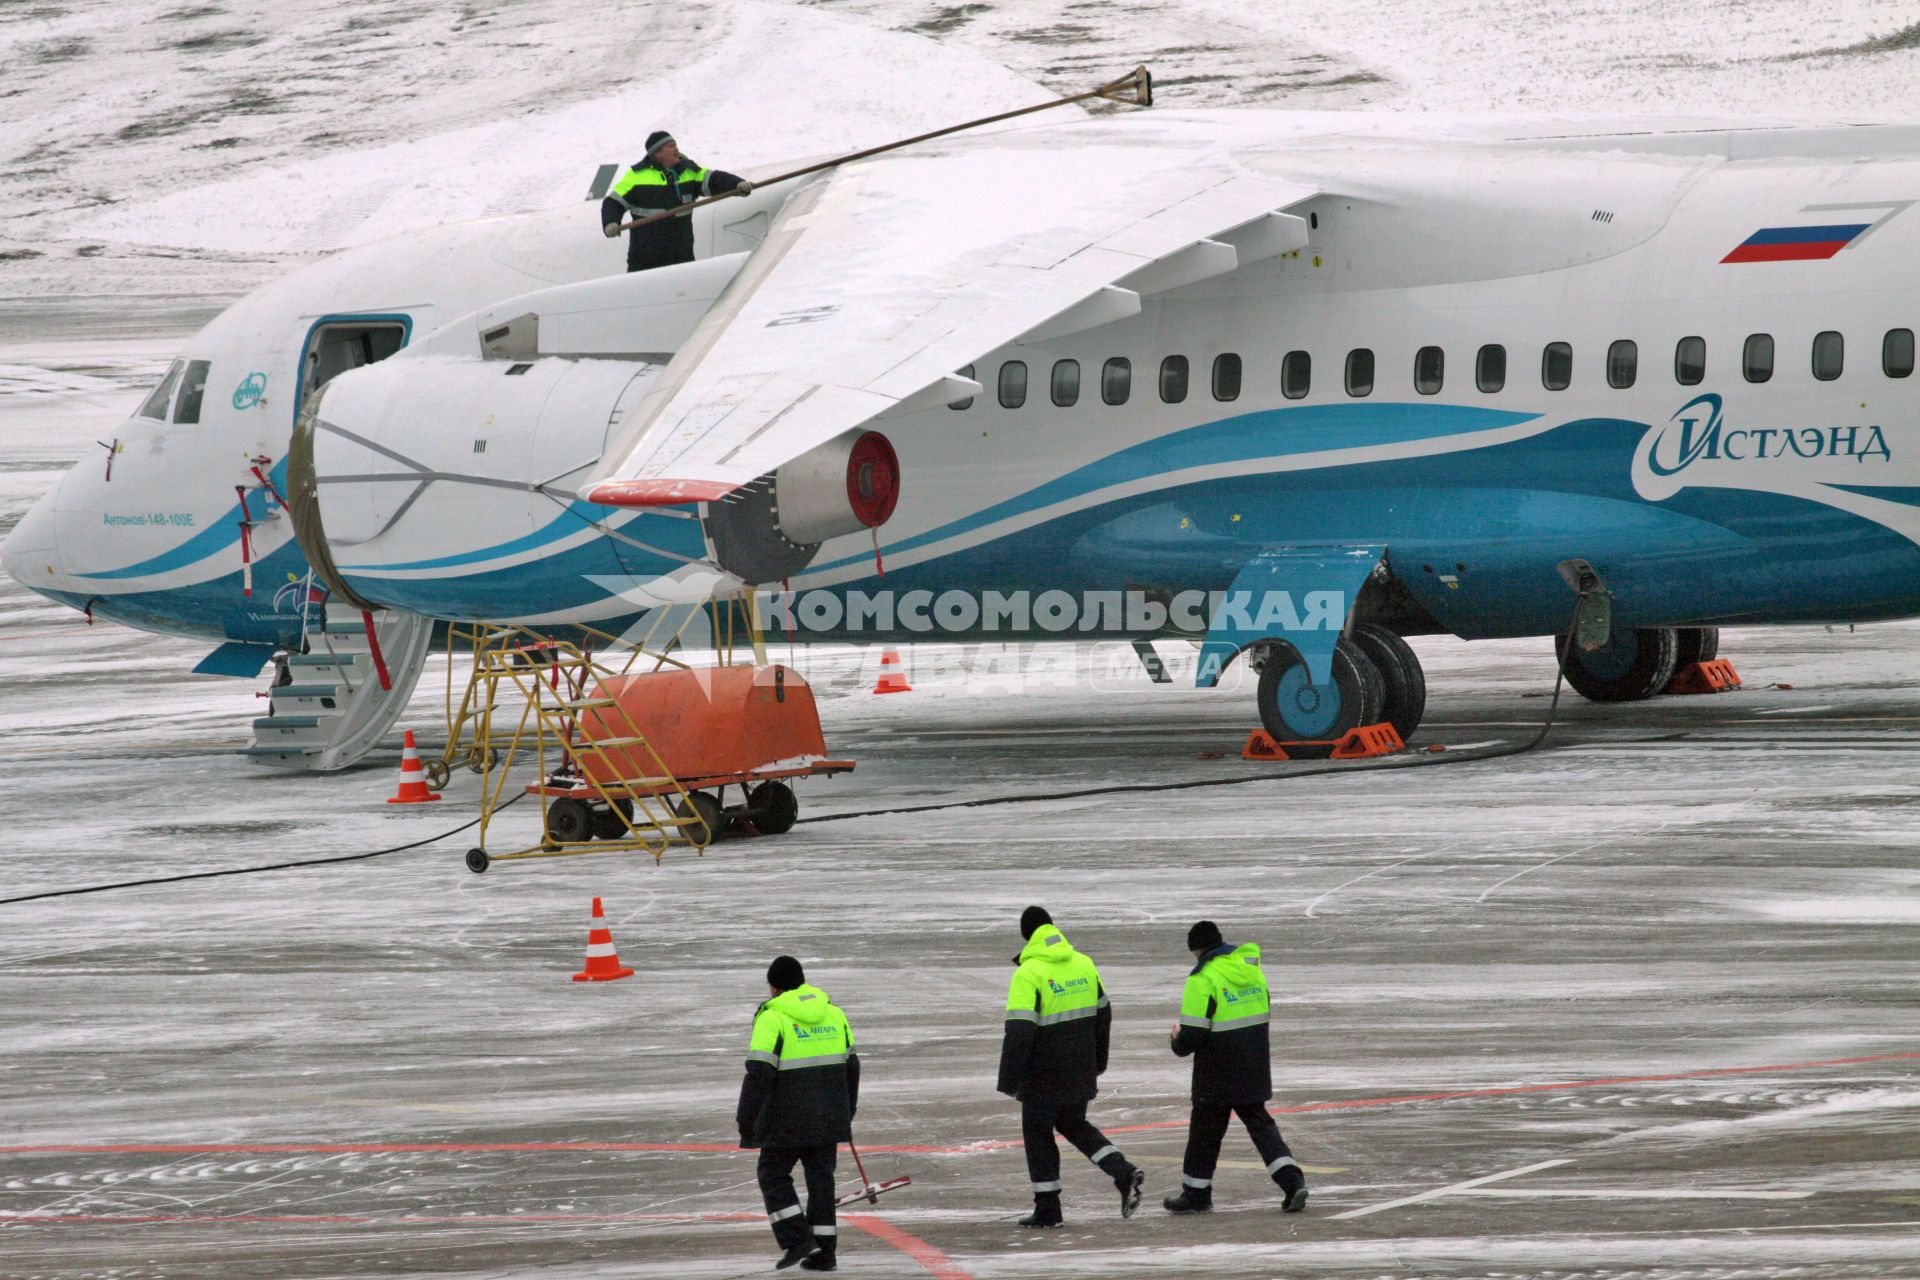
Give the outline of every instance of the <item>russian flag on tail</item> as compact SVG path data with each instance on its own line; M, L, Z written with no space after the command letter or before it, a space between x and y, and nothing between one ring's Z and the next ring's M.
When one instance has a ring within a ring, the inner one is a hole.
M1758 230L1720 261L1724 263L1736 263L1825 260L1833 257L1868 229L1871 223L1851 223L1793 227L1769 227Z

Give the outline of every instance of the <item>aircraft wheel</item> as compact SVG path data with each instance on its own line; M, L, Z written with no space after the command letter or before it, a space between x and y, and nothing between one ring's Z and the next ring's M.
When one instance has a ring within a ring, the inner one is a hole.
M749 817L759 831L767 835L786 834L796 824L798 813L797 798L790 787L780 781L767 781L754 788L748 799Z
M490 865L490 857L483 849L475 847L469 850L465 856L465 864L470 871L476 874L484 873Z
M616 840L629 838L629 826L621 820L623 813L630 822L633 811L632 800L623 798L612 801L607 807L595 807L592 812L593 836L605 840Z
M1312 684L1305 664L1290 646L1273 645L1261 671L1256 697L1264 729L1277 741L1324 743L1305 747L1288 747L1289 754L1297 758L1323 758L1331 753L1332 742L1357 727L1378 722L1384 697L1384 683L1380 672L1360 648L1343 635L1338 641L1333 656L1331 681L1322 685Z
M1557 652L1562 655L1567 683L1589 701L1606 703L1642 700L1663 692L1675 671L1678 645L1675 631L1671 628L1615 629L1606 645L1593 652L1584 651L1564 634L1556 637Z
M585 802L569 798L552 800L547 813L547 830L550 841L559 844L583 843L591 839L593 832L593 815Z
M699 822L680 828L686 837L701 846L712 843L723 829L723 807L718 799L705 791L688 792L686 800L675 803L673 810L676 816L682 818L698 817Z
M1675 670L1679 671L1694 663L1710 661L1717 657L1719 642L1719 628L1682 628L1676 630L1676 657Z
M1426 699L1426 687L1423 670L1416 653L1401 636L1377 624L1362 624L1354 628L1353 640L1379 671L1383 679L1384 697L1380 719L1393 725L1403 742L1409 741L1423 718Z

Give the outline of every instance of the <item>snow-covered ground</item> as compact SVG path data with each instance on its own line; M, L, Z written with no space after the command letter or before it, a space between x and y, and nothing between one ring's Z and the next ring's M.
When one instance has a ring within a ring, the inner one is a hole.
M746 1155L726 1149L742 1040L767 957L791 949L851 1011L870 1069L860 1125L877 1175L915 1178L849 1229L844 1270L857 1275L1920 1277L1920 835L1918 625L1726 634L1746 692L1607 709L1569 700L1547 749L1475 764L1472 745L1522 740L1544 713L1553 664L1542 644L1418 641L1434 693L1427 734L1455 751L1332 778L1240 762L1249 696L1148 684L1123 647L998 652L910 651L912 695L872 697L873 655L806 654L833 746L861 761L854 775L803 788L805 818L959 805L803 824L789 836L652 861L618 854L463 870L468 835L371 861L0 906L0 1276L727 1276L770 1262ZM38 1L0 6L0 532L133 401L200 317L308 254L437 221L580 201L591 172L664 124L707 162L744 169L898 135L1153 64L1167 101L1297 107L1911 116L1920 105L1920 3L1642 2L1543 8L1509 0L1033 3L356 4ZM475 780L459 773L441 805L390 810L394 756L325 780L256 773L232 754L256 705L250 686L184 674L205 646L97 627L0 579L0 896L368 850L447 832L472 818ZM1108 1193L1069 1157L1069 1230L1036 1239L1010 1226L1025 1193L1012 1108L990 1086L1014 918L1037 898L1101 961L1120 1013L1099 1119L1149 1172L1154 1199L1177 1182L1185 1077L1163 1048L1196 916L1264 945L1280 992L1275 1105L1316 1189L1308 1214L1281 1219L1241 1137L1230 1136L1213 1218L1113 1220ZM632 981L576 987L588 897L604 895ZM430 673L407 719L436 745L443 690ZM531 818L512 811L499 839L531 839Z

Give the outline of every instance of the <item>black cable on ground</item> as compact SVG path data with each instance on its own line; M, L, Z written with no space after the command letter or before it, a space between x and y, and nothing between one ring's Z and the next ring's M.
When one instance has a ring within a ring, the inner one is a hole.
M42 892L0 899L0 906L39 900L206 879L253 874L366 860L421 848L460 833L477 825L481 819L476 818L455 828L405 844L367 852L289 861L264 865L206 871ZM498 806L494 812L510 807L524 797L524 791Z
M1565 676L1566 653L1560 648L1555 686L1544 721L1531 739L1519 744L1466 754L1436 754L1374 763L1173 782L1125 784L1048 793L1031 793L823 815L800 821L812 823L1011 804L1069 800L1116 794L1161 792L1376 771L1484 761L1529 752L1543 743L1554 725ZM361 861L424 847L474 827L481 820L477 818L460 826L407 844L368 852L150 878L0 898L0 906L124 889ZM497 808L507 808L525 796L524 792Z
M1350 765L1286 771L1267 771L1230 777L1194 779L1175 782L1123 784L1050 793L1032 793L824 815L799 820L804 824L1007 804L1070 800L1117 794L1163 792L1337 775L1485 761L1528 752L1541 745L1554 725L1565 673L1563 655L1546 718L1532 738L1522 743L1469 753L1426 754L1410 758L1386 758Z

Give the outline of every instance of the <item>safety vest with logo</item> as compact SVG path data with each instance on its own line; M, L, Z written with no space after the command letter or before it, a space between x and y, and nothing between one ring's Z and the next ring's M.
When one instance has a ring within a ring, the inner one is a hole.
M1205 954L1185 981L1174 1053L1194 1056L1193 1097L1196 1101L1238 1103L1265 1101L1272 1096L1269 1034L1270 998L1257 944L1248 943L1237 947L1221 946Z
M761 1006L755 1017L737 1117L743 1147L814 1146L846 1141L857 1102L859 1064L851 1028L843 1012L817 987L805 985L772 998Z
M1097 1079L1107 1066L1111 1019L1110 1003L1092 959L1076 951L1057 928L1049 924L1037 928L1018 957L1007 1000L998 1090L1024 1100L1066 1102L1090 1100L1097 1095Z
M669 169L645 160L621 172L601 204L601 219L603 227L687 204L705 196L725 194L738 187L742 179L724 171L710 170L684 158ZM689 261L693 258L693 227L691 217L679 216L630 230L627 265L632 270Z

